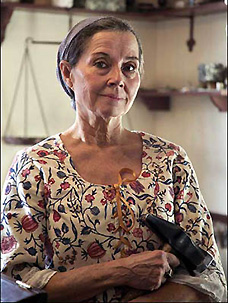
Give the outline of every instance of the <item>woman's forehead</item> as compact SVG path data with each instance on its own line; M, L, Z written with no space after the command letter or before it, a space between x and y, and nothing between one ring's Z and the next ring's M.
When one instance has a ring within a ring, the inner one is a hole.
M129 31L100 31L92 36L88 41L85 48L84 53L89 53L104 52L105 50L110 51L123 51L127 53L129 52L133 54L130 55L138 56L139 54L139 49L137 41L134 35L134 34Z

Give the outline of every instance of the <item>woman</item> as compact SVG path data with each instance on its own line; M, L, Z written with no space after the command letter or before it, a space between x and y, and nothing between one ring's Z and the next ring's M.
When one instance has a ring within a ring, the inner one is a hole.
M48 292L49 302L121 302L128 296L130 289L145 290L131 302L153 302L184 301L190 302L221 301L225 293L225 281L217 247L214 238L210 215L199 190L195 173L185 151L180 147L163 139L140 132L132 132L122 127L122 118L131 108L139 88L143 66L143 58L141 44L134 31L126 22L113 17L90 18L81 22L72 29L60 46L58 53L57 75L63 88L71 98L73 106L76 110L76 119L71 128L19 153L10 169L5 185L2 206L3 213L1 227L4 234L2 241L3 270L7 274L34 286L43 288ZM183 268L175 255L162 250L164 243L141 223L140 216L147 213L152 213L182 227L202 249L208 251L214 258L213 264L199 276L193 277ZM172 270L175 274L170 278Z

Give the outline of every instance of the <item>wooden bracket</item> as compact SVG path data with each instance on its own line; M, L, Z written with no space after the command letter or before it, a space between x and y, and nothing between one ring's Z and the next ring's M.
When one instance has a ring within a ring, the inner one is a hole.
M191 52L192 51L194 46L196 43L196 41L194 39L194 15L192 15L188 18L190 18L190 36L188 41L187 42L188 50Z
M220 95L222 96L210 96L211 99L214 104L219 110L219 111L223 112L227 112L227 96L226 96Z
M7 2L4 6L4 3L1 3L1 43L2 43L5 37L5 31L8 24L11 18L13 11L13 7L12 7L8 5L7 6Z
M150 110L170 110L170 103L171 98L169 94L153 93L150 92L150 90L140 89L138 95L138 96L143 102L147 107Z

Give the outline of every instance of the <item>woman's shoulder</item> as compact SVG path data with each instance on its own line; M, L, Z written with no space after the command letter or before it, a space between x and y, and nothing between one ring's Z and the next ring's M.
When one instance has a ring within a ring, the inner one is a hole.
M177 152L184 153L186 153L182 146L175 143L169 140L156 135L141 131L137 131L137 133L139 133L146 148L151 149L158 149L173 150Z
M62 148L64 148L62 142L60 138L60 134L59 133L48 137L37 143L31 146L23 148L17 152L15 158L17 158L17 160L24 158L29 158L34 159L39 158L50 153L50 152L57 151Z

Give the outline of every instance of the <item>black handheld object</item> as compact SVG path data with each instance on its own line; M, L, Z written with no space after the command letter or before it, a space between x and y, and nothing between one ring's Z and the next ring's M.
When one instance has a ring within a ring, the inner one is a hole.
M172 252L182 261L184 265L191 275L195 276L196 273L201 273L212 263L213 259L211 255L196 245L187 234L187 233L182 230L179 226L175 224L162 219L150 214L142 215L140 219L143 223L160 237L164 242L169 244L172 248Z

